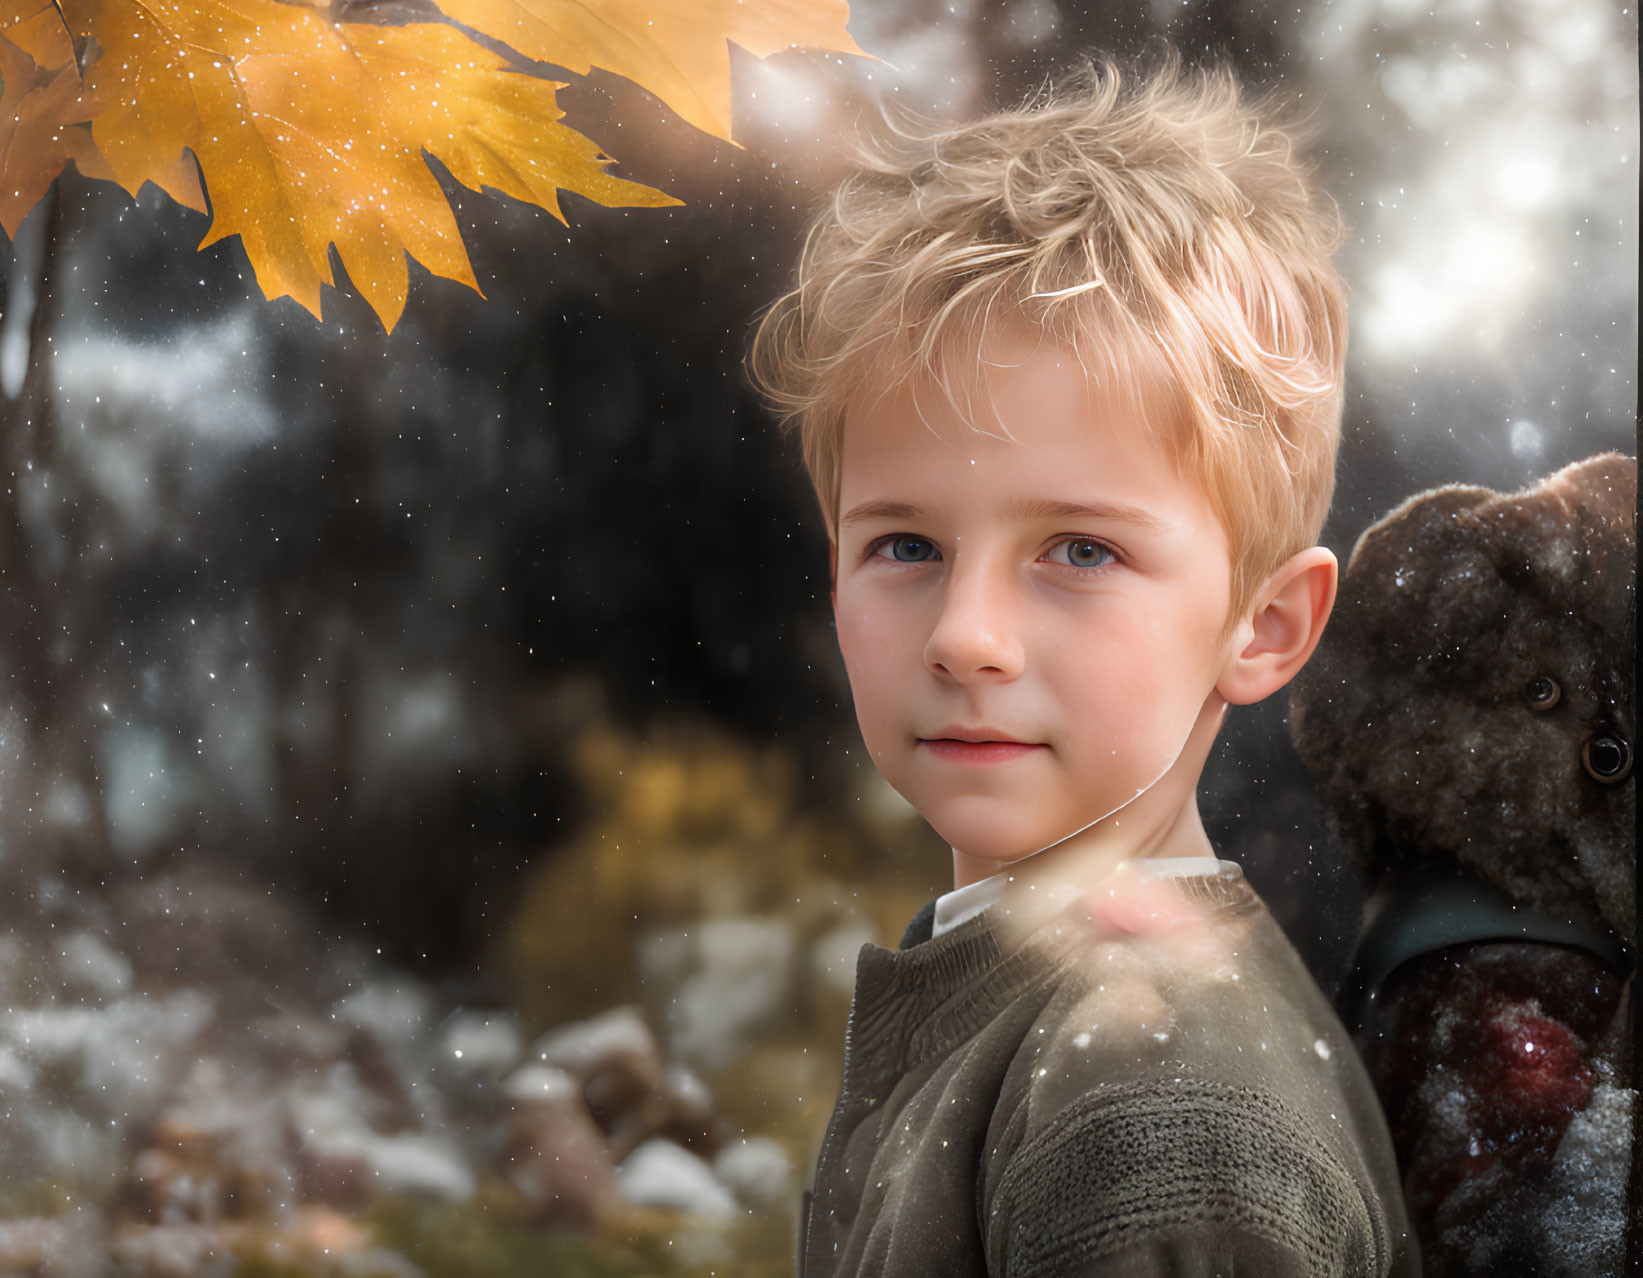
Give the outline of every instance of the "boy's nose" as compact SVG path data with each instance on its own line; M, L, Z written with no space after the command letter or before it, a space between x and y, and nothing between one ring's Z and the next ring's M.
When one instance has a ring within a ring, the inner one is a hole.
M949 574L940 612L922 654L928 670L963 682L979 678L1007 682L1021 675L1025 656L1019 633L1019 604L1006 583L992 580L979 563L971 570L957 564Z

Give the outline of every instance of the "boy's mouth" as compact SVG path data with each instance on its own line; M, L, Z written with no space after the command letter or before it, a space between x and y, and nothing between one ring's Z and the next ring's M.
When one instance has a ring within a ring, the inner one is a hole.
M1047 747L1041 743L1022 741L1002 731L989 728L970 729L947 727L939 730L937 735L919 738L918 744L939 759L951 763L981 765L1005 762Z

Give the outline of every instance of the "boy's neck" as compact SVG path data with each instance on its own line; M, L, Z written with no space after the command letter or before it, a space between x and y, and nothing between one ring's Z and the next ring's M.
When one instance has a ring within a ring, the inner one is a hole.
M953 848L954 890L1002 873L1043 884L1052 881L1093 884L1111 873L1121 861L1150 858L1212 857L1216 855L1202 824L1193 792L1162 822L1149 823L1143 810L1121 812L1061 842L1023 858L1007 862L971 856Z

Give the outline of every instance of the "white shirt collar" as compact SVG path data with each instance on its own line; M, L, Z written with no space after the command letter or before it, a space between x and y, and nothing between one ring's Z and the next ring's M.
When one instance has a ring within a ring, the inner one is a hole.
M932 939L977 916L995 903L1006 889L1011 877L1007 872L1002 871L991 876L944 894L936 899ZM1132 874L1146 878L1218 874L1226 862L1214 856L1194 857L1142 858L1124 863Z

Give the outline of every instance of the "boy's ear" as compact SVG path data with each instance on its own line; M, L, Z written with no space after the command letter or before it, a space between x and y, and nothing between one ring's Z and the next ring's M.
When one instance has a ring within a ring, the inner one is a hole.
M1321 637L1334 602L1338 578L1338 563L1333 553L1323 546L1314 546L1297 553L1270 575L1257 594L1254 608L1237 633L1242 647L1229 659L1216 689L1229 704L1242 705L1258 702L1287 684L1309 659Z

